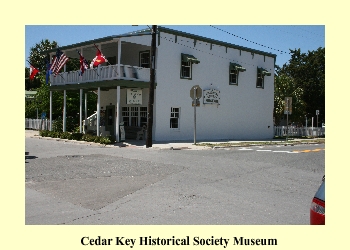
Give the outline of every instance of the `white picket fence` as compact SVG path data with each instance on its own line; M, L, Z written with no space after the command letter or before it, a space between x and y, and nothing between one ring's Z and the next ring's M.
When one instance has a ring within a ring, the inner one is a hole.
M25 129L42 130L49 130L50 128L50 120L46 119L32 119L26 118L25 121Z
M325 128L317 127L300 127L288 126L288 136L317 136L315 137L325 136ZM49 130L50 128L50 120L46 119L32 119L26 118L25 121L25 129L42 130ZM274 129L274 135L277 136L287 136L287 126L275 126ZM90 117L89 117L88 121L86 125L91 126L96 126L96 121L95 114Z
M288 126L288 136L295 136L299 137L304 136L317 136L315 137L325 136L325 128L319 127L302 127ZM275 136L287 136L287 126L274 126Z

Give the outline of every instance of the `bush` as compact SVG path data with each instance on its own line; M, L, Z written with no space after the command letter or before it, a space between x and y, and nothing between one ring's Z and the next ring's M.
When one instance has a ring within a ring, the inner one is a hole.
M59 138L64 139L69 139L70 133L68 132L62 132L59 137Z
M82 140L89 142L93 142L95 138L95 136L89 134L85 134L82 136Z
M82 140L83 134L81 133L72 133L71 136L71 140L75 140L79 141Z
M46 130L40 130L39 133L40 136L45 137L49 137L50 135L50 131Z
M64 139L82 141L93 142L103 144L111 144L115 142L115 137L113 136L94 136L94 135L78 133L62 132L54 131L42 130L38 132L40 136L45 137L59 138Z

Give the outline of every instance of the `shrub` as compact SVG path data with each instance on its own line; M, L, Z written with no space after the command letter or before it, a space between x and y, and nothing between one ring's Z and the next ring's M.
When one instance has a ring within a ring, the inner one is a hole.
M111 144L112 142L109 137L100 137L99 139L99 143L102 144Z
M39 135L43 137L47 137L50 136L50 131L46 130L40 130L39 133Z
M70 133L68 132L62 132L59 136L59 138L64 139L69 139Z
M82 140L83 134L81 133L72 133L70 137L71 137L71 140L78 140L76 141Z
M85 134L82 136L82 140L89 142L93 142L95 138L95 136L89 134Z
M40 132L39 130L39 135L45 137L59 138L64 139L81 141L93 142L103 144L111 144L115 142L115 136L97 136L89 134L76 133L64 132L41 130Z

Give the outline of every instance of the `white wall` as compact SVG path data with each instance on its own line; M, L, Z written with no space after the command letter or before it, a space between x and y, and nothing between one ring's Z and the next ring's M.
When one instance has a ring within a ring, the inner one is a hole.
M264 139L273 137L273 131L274 59L265 56L257 54L253 55L249 52L228 48L220 46L213 44L211 49L209 44L197 40L195 48L192 39L178 36L175 44L175 36L161 32L160 46L157 47L157 82L155 124L156 128L154 140L193 140L194 120L193 109L191 105L190 90L192 86L198 85L203 89L214 88L220 90L220 105L203 105L203 98L200 99L201 106L197 108L197 140L216 139ZM180 73L181 53L191 54L200 60L201 63L192 65L192 80L180 79ZM238 86L228 85L230 61L241 64L247 70L240 73ZM170 129L170 113L171 107L181 107L180 130ZM264 89L256 88L257 67L262 67L271 72L271 76L265 76Z
M101 89L101 93L100 106L105 110L107 106L111 104L116 106L117 102L117 91L116 89L112 89L108 91L102 91ZM125 103L127 103L126 96L126 88L122 88L120 92L120 106L122 107L131 106L146 107L148 106L148 102L149 90L147 89L142 89L142 104L140 105L130 105ZM131 88L134 89L141 89L139 88Z

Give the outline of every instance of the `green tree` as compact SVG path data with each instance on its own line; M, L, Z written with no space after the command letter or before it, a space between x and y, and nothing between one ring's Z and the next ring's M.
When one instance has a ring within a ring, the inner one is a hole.
M33 81L29 81L29 68L25 68L26 85L25 90L36 90L37 92L35 97L35 101L26 103L25 110L25 114L26 118L36 118L38 113L40 118L41 112L46 112L48 118L50 114L50 89L48 84L46 84L46 64L45 59L49 60L49 57L42 52L57 47L57 42L51 42L47 40L43 40L31 48L30 55L28 59L33 65L41 71L39 72ZM80 108L80 96L79 91L67 91L66 102L67 114L66 112L67 120L73 125L69 127L79 126L79 115L78 115ZM53 91L52 94L52 118L57 120L62 119L63 111L63 92ZM96 109L97 95L92 92L88 92L88 116L94 113ZM75 58L70 58L66 65L66 71L79 70L79 59ZM69 130L68 125L66 130Z
M45 59L49 60L47 55L41 53L44 51L58 47L57 46L57 42L55 41L51 42L47 39L45 40L41 40L41 41L30 48L30 52L29 57L27 60L35 67L40 71L34 79L35 80L29 80L30 71L29 68L25 68L25 89L28 90L34 89L40 87L41 83L41 79L37 76L45 76L46 74L46 64Z
M303 89L302 99L305 105L305 110L303 115L309 117L317 115L315 113L318 109L320 113L319 118L319 123L325 122L325 48L319 48L314 51L308 51L308 53L301 53L300 49L291 50L291 58L288 64L283 65L281 69L280 73L290 77L295 83L295 87Z
M274 105L274 110L275 124L279 124L282 118L286 116L284 113L285 101L285 97L292 97L292 113L289 117L289 122L294 122L300 124L303 122L305 110L305 104L302 98L303 96L303 88L296 86L296 83L293 78L283 73L281 73L279 68L277 68L275 76L275 82Z

